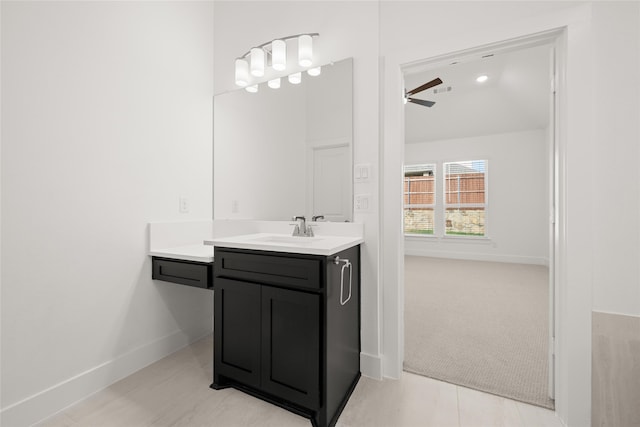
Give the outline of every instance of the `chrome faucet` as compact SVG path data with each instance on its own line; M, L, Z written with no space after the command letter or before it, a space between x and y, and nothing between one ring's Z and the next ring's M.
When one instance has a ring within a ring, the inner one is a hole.
M303 216L294 216L293 219L296 223L292 236L305 237L314 237L313 231L311 226L306 224L306 218Z

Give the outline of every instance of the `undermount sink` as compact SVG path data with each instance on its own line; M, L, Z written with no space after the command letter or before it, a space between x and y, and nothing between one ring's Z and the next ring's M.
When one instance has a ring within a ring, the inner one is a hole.
M282 243L307 244L314 243L324 239L316 237L302 237L278 235L270 235L268 236L260 236L252 240L261 242Z

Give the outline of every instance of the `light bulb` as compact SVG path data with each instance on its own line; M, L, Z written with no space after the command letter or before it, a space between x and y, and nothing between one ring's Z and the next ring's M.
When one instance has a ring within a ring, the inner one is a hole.
M311 66L312 62L313 51L312 44L312 37L309 35L301 35L298 39L298 62L300 66L307 67Z
M301 83L302 78L301 76L301 72L297 72L288 76L288 81L292 84L297 84Z
M307 70L307 73L311 76L317 76L321 74L321 67L314 67L316 68L311 68Z
M488 76L486 75L481 75L476 78L476 80L477 82L482 83L488 80Z
M262 77L264 75L265 61L264 51L260 48L252 48L251 51L250 67L251 75L258 77Z
M255 85L247 86L245 89L247 92L254 93L258 92L258 86L256 83Z
M274 70L280 71L285 70L286 66L286 42L282 40L274 40L272 43L272 66Z
M243 87L248 85L249 76L248 65L247 61L242 58L238 58L235 62L235 81L236 85Z
M268 86L273 89L277 89L280 88L281 79L280 78L276 78L268 81Z

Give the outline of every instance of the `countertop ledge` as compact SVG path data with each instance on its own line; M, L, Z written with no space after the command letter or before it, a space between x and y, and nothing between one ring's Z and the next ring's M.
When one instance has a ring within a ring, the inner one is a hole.
M150 250L149 255L154 256L175 259L199 262L213 262L214 258L213 249L212 247L204 244L195 244L193 245L180 246L160 249Z
M243 249L247 249L280 252L305 254L329 256L364 242L363 236L340 236L318 235L310 238L306 237L296 237L292 239L290 235L286 235L269 233L256 233L251 234L219 238L215 238L204 240L205 245ZM282 241L275 240L270 242L271 238L278 239L282 239ZM300 242L295 242L298 238Z

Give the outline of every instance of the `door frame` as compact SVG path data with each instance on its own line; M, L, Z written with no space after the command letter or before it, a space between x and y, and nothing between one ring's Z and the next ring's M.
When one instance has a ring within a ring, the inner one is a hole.
M380 68L382 107L380 111L381 133L379 160L381 178L379 191L381 220L379 226L380 277L379 296L382 322L379 337L382 347L382 377L400 378L402 371L404 326L403 321L404 291L402 221L402 165L404 154L403 88L401 67L422 60L479 46L516 39L551 31L558 31L558 113L556 151L558 168L555 252L555 299L556 327L555 390L556 414L567 425L589 425L591 421L591 385L592 258L593 236L588 232L593 226L591 216L587 214L593 207L590 183L594 158L594 113L593 109L595 78L592 68L592 49L594 38L591 4L581 4L501 24L464 32L440 39L435 43L425 36L402 48L383 50Z
M557 104L556 90L557 72L556 65L562 62L558 55L558 46L561 30L550 31L521 38L472 48L459 52L455 52L418 61L401 67L402 75L430 70L436 70L453 62L464 62L469 59L473 60L486 54L497 54L521 50L538 46L547 46L550 51L550 63L549 76L550 80L549 105L549 129L547 145L547 160L549 185L548 192L549 221L547 225L548 235L548 260L547 264L549 268L548 283L549 298L548 311L549 326L548 331L548 394L550 398L554 399L555 381L555 345L556 341L555 308L555 264L557 224L555 215L557 203L556 198L556 184L558 180L557 154L556 140L558 132L556 125L557 121L556 112L558 111Z

